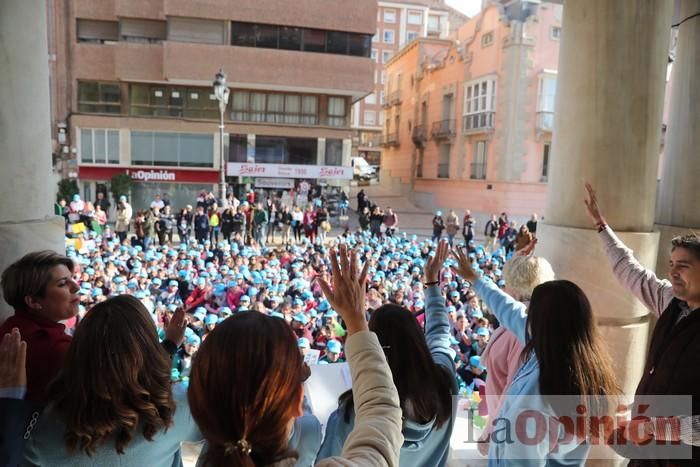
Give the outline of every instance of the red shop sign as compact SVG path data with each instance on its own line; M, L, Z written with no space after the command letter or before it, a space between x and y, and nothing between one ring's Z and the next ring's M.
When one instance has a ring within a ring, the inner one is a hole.
M110 180L114 175L123 174L128 174L136 182L173 183L209 183L213 184L219 181L220 175L218 171L214 170L200 170L145 168L137 167L107 167L79 166L79 179L84 180Z

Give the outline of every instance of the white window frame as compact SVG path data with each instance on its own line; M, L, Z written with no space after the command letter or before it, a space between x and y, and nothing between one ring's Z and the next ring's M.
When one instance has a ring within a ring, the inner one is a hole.
M411 42L419 36L419 33L416 31L408 31L406 34L406 43L410 43Z
M365 97L365 103L368 104L372 105L376 104L376 95L373 91L372 93Z
M380 84L384 85L386 81L386 71L382 69L381 74Z
M371 59L376 62L377 62L378 58L378 50L374 48L372 48L371 51Z
M412 25L422 25L423 23L423 12L414 10L409 10L407 14L407 24ZM419 18L418 22L413 22L411 17L415 18L416 16Z
M391 51L387 50L383 50L382 53L382 62L380 63L385 64L389 62L387 61L390 61L392 57L392 55Z
M120 159L121 144L119 130L118 128L80 128L78 133L79 149L79 160L81 164L110 165L119 165ZM104 133L104 139L105 149L104 147L105 162L95 162L95 133L99 131ZM90 131L91 146L92 152L90 162L83 162L83 152L85 148L82 147L82 130ZM116 132L118 147L116 157L116 162L110 162L110 154L108 153L109 147L109 132L113 132Z
M369 126L376 126L377 123L376 118L376 112L373 110L365 110L363 114L363 121L364 125ZM369 119L368 116L372 116Z
M385 91L383 90L381 91L380 92L380 102L379 100L380 105L383 105L385 102Z
M375 43L379 42L380 35L380 31L378 28L375 33L372 37L371 43Z
M388 8L384 8L382 16L383 20L384 23L391 24L395 24L397 21L397 11L396 9ZM393 15L393 19L389 19L388 18L387 14L389 14L389 18L391 18L392 13Z
M463 119L466 123L466 117L470 117L476 115L489 112L493 113L496 109L497 89L497 79L496 75L488 75L465 83L464 87L463 110ZM484 126L483 128L488 128L492 127L494 122L492 120L491 125ZM467 130L466 124L463 124L465 131L470 131L474 129ZM486 84L485 94L484 92L484 84Z
M396 35L395 31L392 29L385 29L384 31L383 29L382 39L383 43L389 44L393 44L395 43ZM387 34L391 34L390 35L391 40L387 40Z
M554 112L554 103L556 96L557 75L555 74L544 73L539 76L538 83L538 88L537 103L536 112ZM544 94L546 80L554 80L554 92L551 101L549 101L549 105L547 105L547 101Z
M465 83L464 88L463 116L471 115L487 111L495 112L496 108L497 88L497 80L495 75L490 75ZM486 83L486 105L484 105L483 99L484 95L482 91L482 83ZM478 91L477 96L473 94L474 90L478 85ZM469 88L473 89L469 93Z

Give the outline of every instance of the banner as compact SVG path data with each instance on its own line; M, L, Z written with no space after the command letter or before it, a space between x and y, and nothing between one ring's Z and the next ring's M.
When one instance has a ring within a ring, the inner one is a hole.
M278 164L264 164L233 162L227 163L227 176L245 176L275 178L296 178L319 179L347 179L349 180L353 178L353 171L351 167L308 165Z

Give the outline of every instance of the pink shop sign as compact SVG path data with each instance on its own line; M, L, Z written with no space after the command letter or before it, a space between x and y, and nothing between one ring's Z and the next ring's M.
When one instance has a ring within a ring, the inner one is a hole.
M229 162L227 166L227 176L234 176L262 177L273 178L298 178L321 179L352 179L353 175L352 168L348 167L332 166L306 165L280 164L259 164L251 163Z

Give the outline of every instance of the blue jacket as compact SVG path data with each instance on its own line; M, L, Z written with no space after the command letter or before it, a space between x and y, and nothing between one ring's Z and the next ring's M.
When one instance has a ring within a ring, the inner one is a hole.
M96 452L91 458L82 452L68 453L64 439L65 425L50 404L43 412L27 444L25 451L25 465L59 467L120 467L124 466L175 467L182 466L180 447L181 441L201 441L202 437L190 413L187 401L186 389L180 384L173 386L173 396L177 405L172 426L154 436L153 441L147 441L139 430L120 456L116 451L113 438L98 447Z
M0 436L0 467L15 467L21 464L25 441L33 429L40 415L41 405L23 399L26 393L25 388L6 388L0 390Z
M400 466L433 467L445 465L448 459L451 437L454 425L456 405L453 404L453 411L451 419L437 430L433 421L426 424L420 424L408 419L404 421L403 429L404 443L400 452ZM426 290L426 339L435 363L442 366L449 372L453 394L457 394L454 358L454 352L450 347L450 327L444 299L438 286L433 286ZM329 418L324 440L318 455L318 460L341 454L344 443L354 426L355 415L353 411L347 424L344 419L345 407L343 403Z
M489 466L517 465L519 467L542 466L584 466L590 447L587 443L557 444L556 452L550 452L548 435L551 428L547 426L547 433L542 442L532 445L521 443L516 434L516 420L526 409L533 409L542 412L548 421L556 415L540 394L539 385L540 370L536 356L532 352L523 365L519 368L506 392L503 404L498 418L494 420L489 449ZM475 290L503 326L515 335L524 346L527 341L527 307L504 292L490 280L478 279L474 286ZM556 433L560 438L564 437L563 427L559 424L552 433ZM534 438L534 426L528 426L527 433Z

